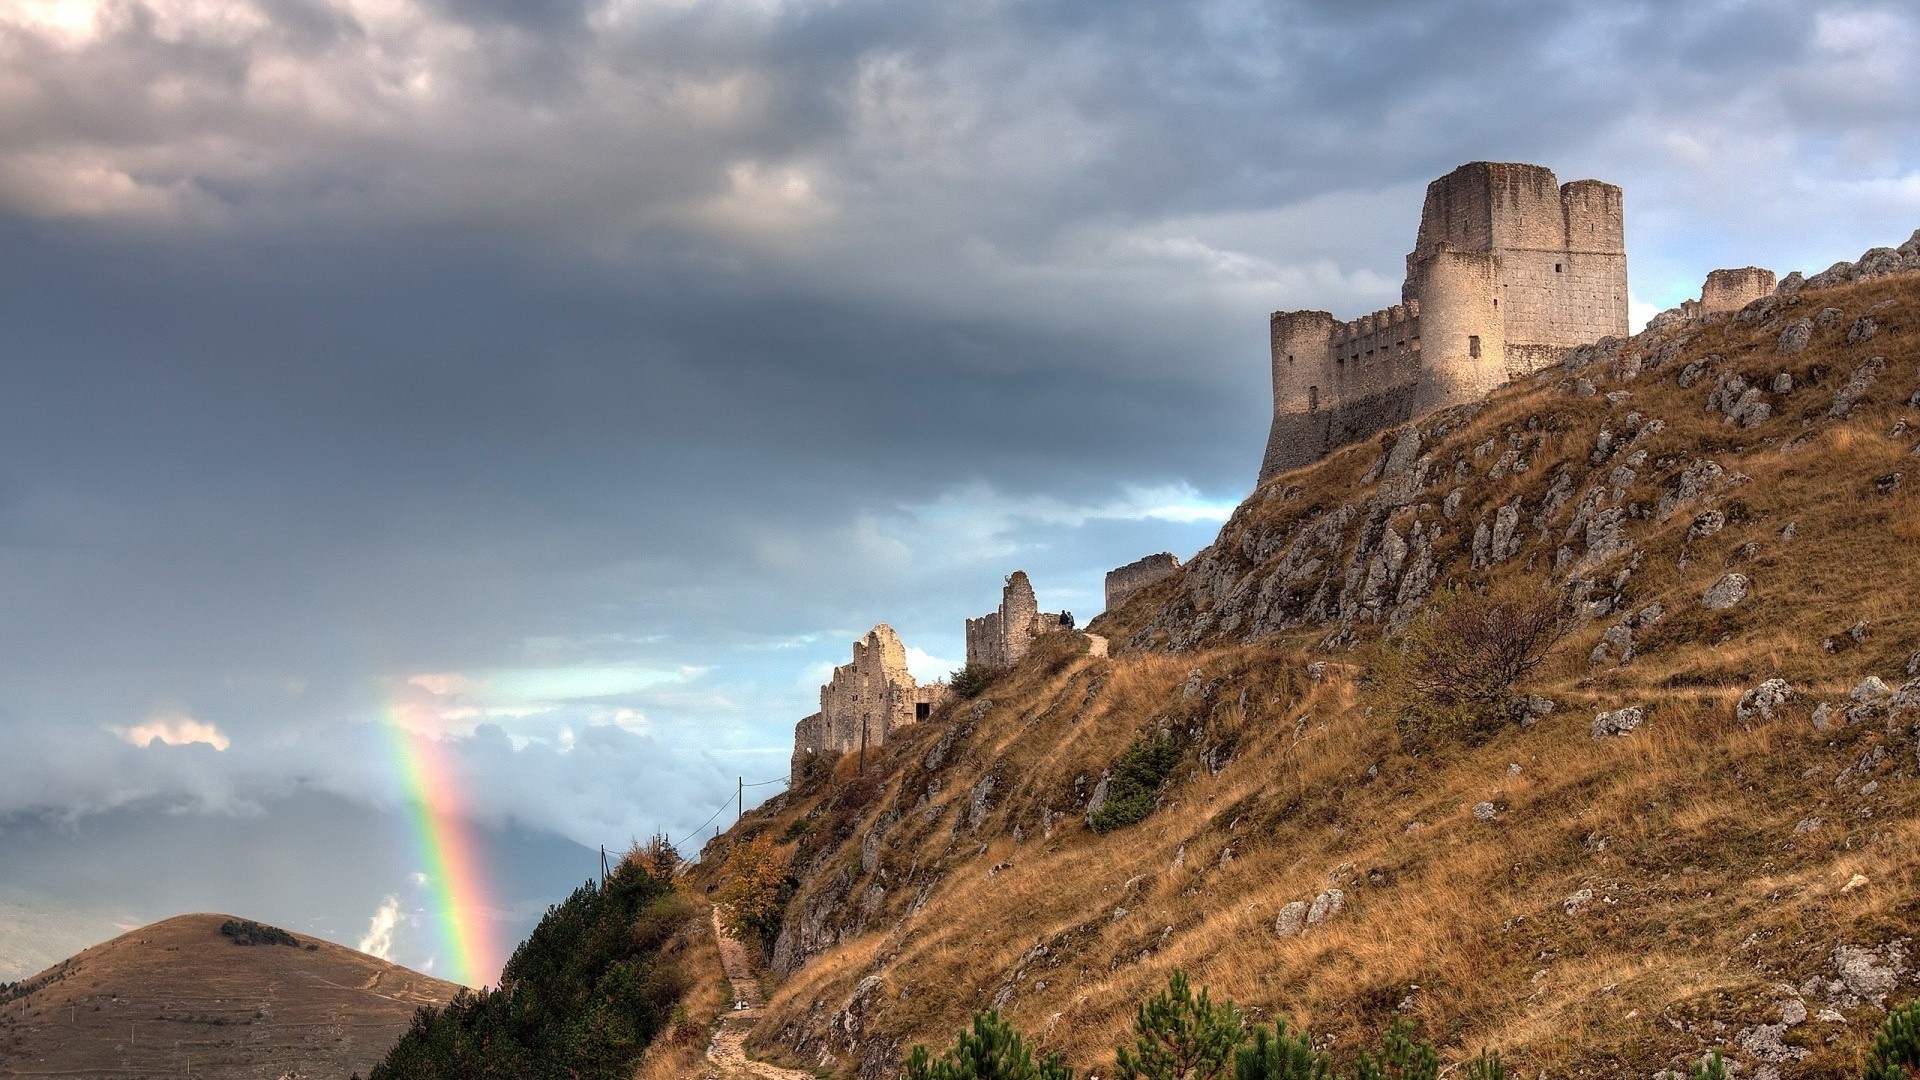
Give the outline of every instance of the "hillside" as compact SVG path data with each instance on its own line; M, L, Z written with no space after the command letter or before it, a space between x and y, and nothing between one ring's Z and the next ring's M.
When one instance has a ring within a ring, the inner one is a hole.
M1289 1016L1343 1055L1401 1014L1457 1061L1493 1046L1523 1075L1646 1077L1720 1046L1746 1076L1847 1076L1889 1002L1912 996L1920 913L1919 618L1910 599L1920 561L1920 278L1917 240L1782 289L1732 316L1660 321L1657 330L1569 353L1563 366L1264 483L1192 562L1092 624L1114 655L1096 659L1064 638L872 755L862 775L846 760L756 811L709 847L700 872L724 885L727 855L750 842L788 865L796 883L769 955L779 980L752 1047L769 1059L861 1077L891 1075L913 1042L945 1046L972 1010L994 1005L1048 1048L1104 1076L1138 1002L1178 967L1259 1017ZM1380 684L1385 637L1415 625L1447 588L1559 597L1568 631L1525 685L1526 708L1480 734L1407 723ZM1179 757L1144 821L1102 834L1088 827L1128 746L1151 746L1161 732Z
M18 985L12 994L0 992L0 1076L219 1078L342 1077L369 1069L406 1030L418 1005L444 1005L460 987L328 942L296 936L294 945L266 941L243 945L221 931L230 916L192 913L152 924L81 952Z

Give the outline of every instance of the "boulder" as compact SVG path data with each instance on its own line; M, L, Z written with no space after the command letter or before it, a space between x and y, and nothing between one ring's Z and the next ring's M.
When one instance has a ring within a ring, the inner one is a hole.
M1338 888L1331 888L1318 895L1309 907L1306 917L1307 925L1318 925L1343 910L1345 898L1344 891Z
M1274 932L1278 935L1284 937L1300 933L1304 926L1309 910L1309 905L1302 901L1293 901L1282 906L1274 925Z
M1776 352L1781 355L1793 355L1802 352L1810 342L1813 328L1812 320L1800 319L1790 323L1783 329L1776 342Z
M1642 725L1645 719L1645 708L1640 706L1630 706L1597 714L1590 728L1591 737L1596 739L1629 734Z
M1750 579L1743 574L1735 573L1724 574L1704 595L1702 602L1707 609L1716 611L1729 609L1743 602L1748 596L1750 589Z
M1770 678L1744 693L1736 704L1736 718L1744 724L1771 719L1797 697L1796 689L1784 679Z

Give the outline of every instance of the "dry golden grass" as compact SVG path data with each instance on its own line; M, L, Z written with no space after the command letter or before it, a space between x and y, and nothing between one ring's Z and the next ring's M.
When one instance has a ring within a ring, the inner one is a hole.
M1561 703L1544 722L1473 745L1403 748L1361 684L1379 627L1363 623L1353 649L1324 651L1325 626L1245 641L1221 636L1188 653L1135 649L1107 661L1047 652L870 757L864 776L847 765L752 814L732 834L774 839L802 879L788 922L826 924L832 936L778 987L757 1036L760 1053L806 1067L891 1066L912 1042L946 1044L971 1010L994 1005L1077 1065L1105 1073L1137 1003L1177 967L1257 1014L1303 1022L1344 1055L1404 1011L1455 1061L1494 1046L1526 1075L1644 1076L1731 1043L1744 1026L1772 1021L1780 987L1831 974L1833 949L1910 937L1920 925L1920 791L1912 732L1870 724L1818 733L1806 718L1871 672L1897 685L1920 642L1920 615L1907 600L1920 559L1920 430L1892 436L1915 389L1920 286L1909 277L1808 294L1784 319L1839 306L1847 315L1793 358L1772 351L1780 326L1741 328L1724 319L1685 329L1682 356L1628 382L1587 371L1602 393L1583 398L1554 376L1506 389L1430 445L1443 476L1489 438L1526 433L1532 466L1521 474L1469 481L1461 522L1438 544L1442 582L1548 581L1570 506L1512 559L1486 572L1467 565L1473 520L1519 495L1531 511L1561 464L1580 475L1582 493L1621 463L1588 464L1598 430L1631 409L1667 422L1624 487L1624 500L1651 508L1685 462L1707 456L1748 479L1717 497L1730 522L1715 536L1687 539L1696 508L1629 522L1640 560L1625 591L1627 611L1660 602L1667 617L1638 633L1631 665L1587 660L1616 615L1590 620L1565 639L1530 688ZM1267 539L1360 496L1379 447L1354 447L1265 487L1222 529L1221 549L1274 552ZM1086 828L1085 796L1130 741L1166 728L1192 748L1151 818L1105 836ZM1787 1033L1810 1054L1792 1076L1842 1076L1852 1067L1879 1014L1864 1006ZM1716 375L1732 369L1765 380L1784 370L1803 385L1760 426L1741 430L1704 406ZM1177 578L1157 584L1095 626L1119 643L1183 602ZM1748 729L1733 718L1739 693L1775 674L1802 688L1785 715ZM1343 888L1346 910L1298 937L1273 933L1282 905ZM1846 420L1825 418L1833 393L1867 355L1887 356L1886 373ZM1647 704L1649 723L1627 738L1590 738L1596 709ZM1705 611L1700 595L1734 568L1754 579L1752 598L1728 612ZM1868 348L1841 340L1854 315L1891 298ZM1681 366L1708 353L1723 358L1696 386L1677 387ZM1874 481L1902 469L1911 479L1888 495ZM1627 564L1622 557L1581 572L1598 579ZM1594 900L1570 915L1563 902L1588 888ZM1325 682L1306 678L1312 660L1331 662ZM1844 632L1863 619L1870 633L1856 645Z
M647 1048L635 1073L635 1080L671 1080L703 1074L710 1033L715 1022L731 1002L731 993L724 975L710 920L693 917L662 952L662 959L689 974L689 987L676 1008L672 1026Z

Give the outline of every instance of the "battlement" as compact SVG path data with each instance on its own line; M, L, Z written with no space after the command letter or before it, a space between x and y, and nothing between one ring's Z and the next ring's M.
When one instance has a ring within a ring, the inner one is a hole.
M1560 184L1550 169L1530 164L1473 161L1429 184L1413 251L1407 256L1401 303L1347 322L1320 311L1275 311L1270 320L1275 417L1260 475L1262 481L1433 408L1477 398L1507 380L1545 367L1566 349L1628 330L1622 189L1594 179Z

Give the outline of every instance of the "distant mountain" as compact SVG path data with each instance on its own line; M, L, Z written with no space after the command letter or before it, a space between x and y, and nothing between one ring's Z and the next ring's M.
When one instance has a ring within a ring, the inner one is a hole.
M445 1005L461 987L344 947L220 914L190 914L161 921L88 949L18 984L0 988L0 1076L227 1078L340 1077L368 1070L405 1031L418 1005Z

